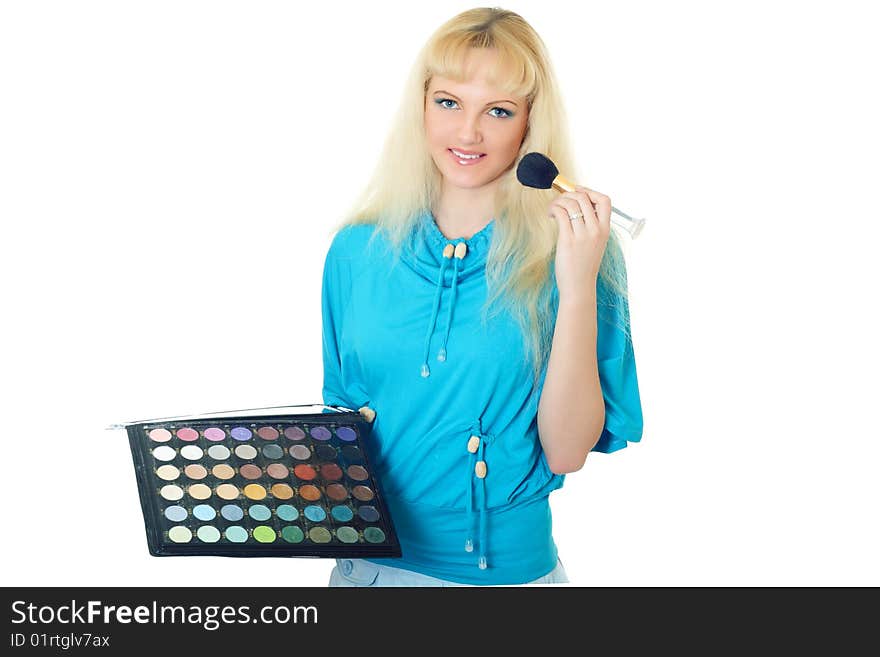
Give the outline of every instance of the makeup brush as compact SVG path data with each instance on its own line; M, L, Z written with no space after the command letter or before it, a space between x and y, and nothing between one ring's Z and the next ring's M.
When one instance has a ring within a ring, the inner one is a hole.
M531 152L522 157L517 167L517 178L521 184L532 188L545 189L553 188L560 192L571 191L576 191L576 186L561 175L552 160L539 152ZM635 219L617 209L612 206L612 220L615 224L628 232L633 239L639 236L646 219ZM619 215L620 219L613 215Z

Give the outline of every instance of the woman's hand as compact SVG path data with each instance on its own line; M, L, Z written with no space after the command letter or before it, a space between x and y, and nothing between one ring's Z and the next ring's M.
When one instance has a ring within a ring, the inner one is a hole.
M563 193L551 202L548 215L556 218L559 227L555 260L555 274L561 302L577 301L582 294L595 295L595 285L604 251L610 234L611 202L609 197L581 186L576 186L576 191Z

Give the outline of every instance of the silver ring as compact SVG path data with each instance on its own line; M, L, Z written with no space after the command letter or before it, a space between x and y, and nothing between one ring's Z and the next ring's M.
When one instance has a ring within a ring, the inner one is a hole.
M582 213L578 212L574 214L569 214L570 220L574 221L575 220L583 217L584 216Z

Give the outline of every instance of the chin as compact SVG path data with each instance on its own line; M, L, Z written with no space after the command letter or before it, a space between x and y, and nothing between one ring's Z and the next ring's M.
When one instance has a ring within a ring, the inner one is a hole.
M453 184L457 187L464 188L477 188L482 187L494 180L495 176L480 175L476 176L465 171L457 170L440 169L442 175L445 180Z
M474 189L474 190L482 188L489 184L489 183L493 181L487 180L472 181L472 180L460 182L452 179L447 178L448 183L460 189Z

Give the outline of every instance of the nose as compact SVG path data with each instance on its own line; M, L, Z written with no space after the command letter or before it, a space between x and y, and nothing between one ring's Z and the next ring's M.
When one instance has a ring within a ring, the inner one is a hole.
M480 129L480 124L481 114L467 115L463 112L461 122L458 129L459 135L459 140L463 145L470 144L475 144L482 141L482 137Z

